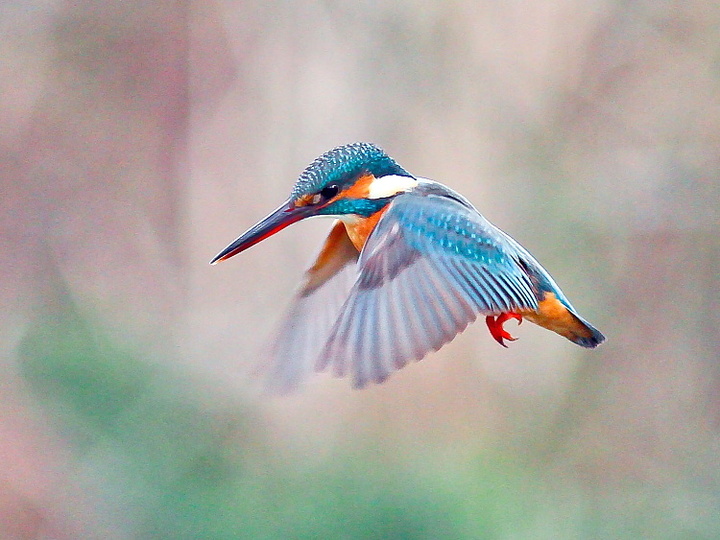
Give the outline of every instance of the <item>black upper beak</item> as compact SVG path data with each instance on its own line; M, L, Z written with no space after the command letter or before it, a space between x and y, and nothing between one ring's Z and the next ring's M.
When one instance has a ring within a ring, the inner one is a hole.
M296 207L289 199L277 209L249 229L212 259L210 265L227 259L251 247L288 226L311 215L313 208L306 206Z

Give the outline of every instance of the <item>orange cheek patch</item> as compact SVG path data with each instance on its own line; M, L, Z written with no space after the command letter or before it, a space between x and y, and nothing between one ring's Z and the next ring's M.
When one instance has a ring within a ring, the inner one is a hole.
M357 181L345 190L339 193L332 200L349 199L363 199L368 197L370 186L375 179L375 178L371 173L358 178Z
M347 199L362 199L367 198L369 194L370 186L376 178L371 174L360 176L355 183L343 191L340 192L331 199L325 202L323 206L329 205L338 200ZM295 207L301 207L319 203L316 199L317 195L312 193L300 196L295 202Z

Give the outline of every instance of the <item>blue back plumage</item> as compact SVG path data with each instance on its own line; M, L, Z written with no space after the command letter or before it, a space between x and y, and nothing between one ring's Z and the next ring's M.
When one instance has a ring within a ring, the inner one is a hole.
M297 197L318 191L329 184L335 183L342 186L350 183L363 173L370 173L377 177L388 175L394 175L411 176L379 147L370 143L358 142L337 147L325 153L313 161L301 174L293 188L292 196Z

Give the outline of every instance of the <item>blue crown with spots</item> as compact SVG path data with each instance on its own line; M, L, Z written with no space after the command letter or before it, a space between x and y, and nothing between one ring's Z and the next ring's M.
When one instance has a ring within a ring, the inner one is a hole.
M335 183L341 186L349 184L362 173L369 173L377 177L391 175L412 176L399 165L380 148L374 144L359 142L336 147L317 158L302 172L293 189L292 196L297 197L307 194L316 192L328 185Z

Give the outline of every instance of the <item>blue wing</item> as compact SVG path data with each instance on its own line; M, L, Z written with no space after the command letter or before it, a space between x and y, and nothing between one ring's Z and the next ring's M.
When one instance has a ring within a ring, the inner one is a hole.
M531 280L520 261L517 245L484 218L468 204L450 197L425 193L410 192L396 197L368 239L358 261L358 276L340 312L318 361L317 370L323 370L331 364L336 376L351 374L354 386L360 388L371 382L379 383L411 360L418 360L451 340L481 313L487 315L520 310L537 309L538 303Z
M324 338L337 319L341 309L357 277L357 265L358 253L348 237L343 224L338 221L332 229L314 263L307 271L303 281L283 319L280 323L258 370L264 375L266 390L272 393L286 393L296 389L301 382L314 371L316 362L325 344Z

